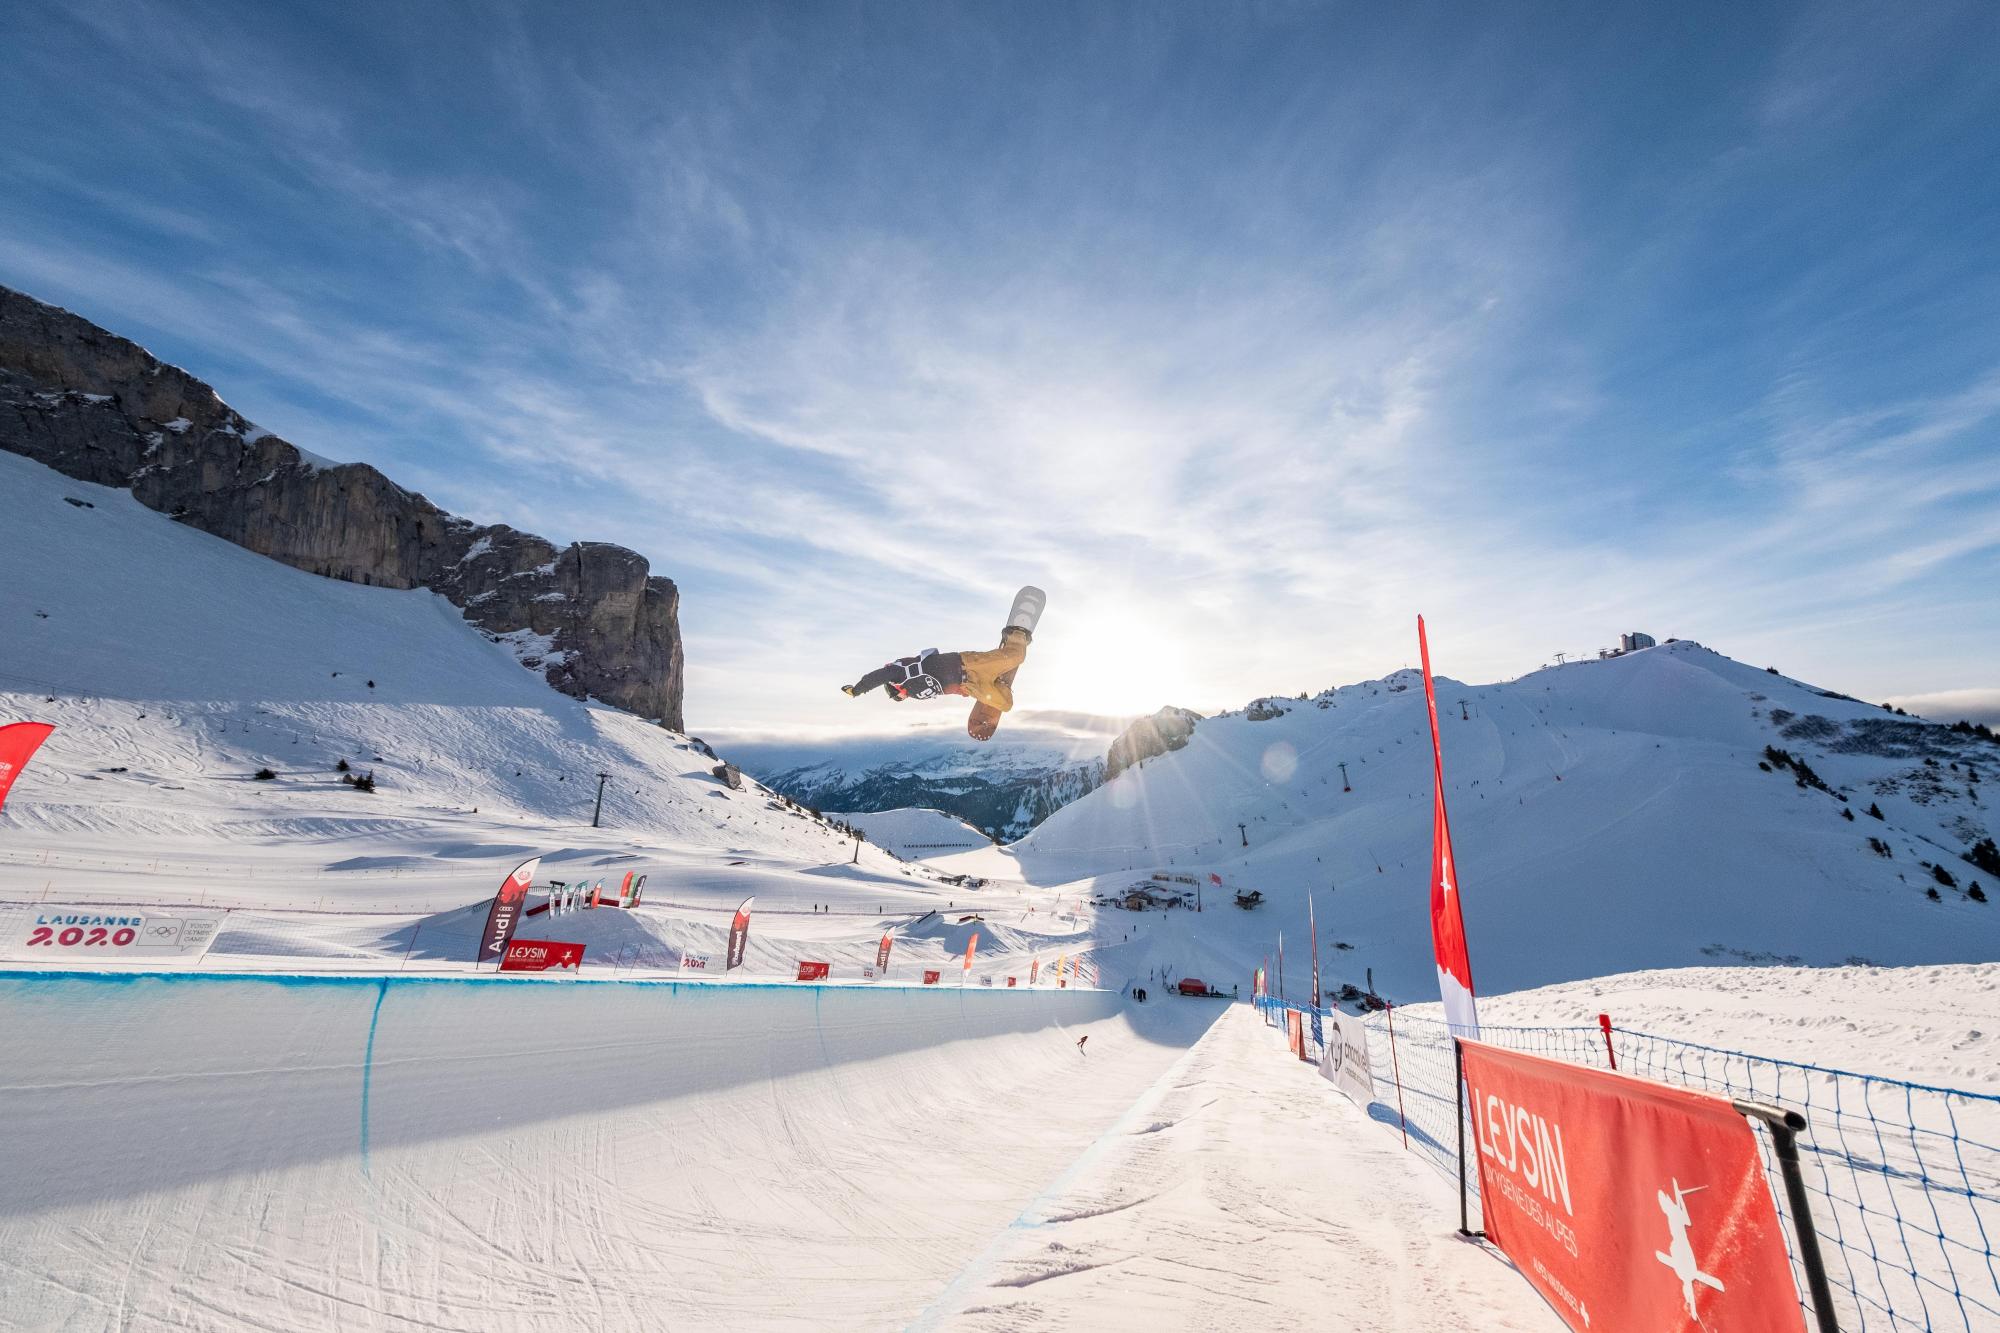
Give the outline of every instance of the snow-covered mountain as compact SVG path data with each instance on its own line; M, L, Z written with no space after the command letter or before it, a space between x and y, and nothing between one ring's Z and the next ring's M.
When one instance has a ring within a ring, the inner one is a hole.
M1040 726L1012 725L983 746L957 732L914 732L895 737L850 737L818 744L759 742L729 743L728 754L774 789L821 810L876 812L918 807L944 811L1003 841L1020 837L1062 807L1102 784L1106 754L1116 731L1105 726Z
M491 863L519 849L649 842L818 862L846 860L849 843L819 820L785 808L754 786L735 792L710 774L716 760L688 738L622 710L555 693L436 592L363 586L299 571L150 511L128 491L75 480L13 454L0 453L0 487L9 519L0 529L0 718L52 721L58 728L0 816L8 853L27 845L56 865L85 850L108 866L126 849L145 862L180 857L213 866L235 854L262 859L257 877L279 878L292 859L312 876L330 868L492 879ZM600 774L604 774L602 830L590 827ZM372 794L343 783L341 777L372 773ZM345 864L364 848L368 866Z
M1476 978L1482 990L1508 990L1639 968L1726 963L1975 962L2000 956L2000 861L1991 849L2000 748L1987 732L1912 718L1725 657L1691 642L1673 642L1607 660L1571 663L1491 686L1438 680L1449 805ZM1150 758L1055 814L1010 850L1030 880L1054 884L1093 874L1099 889L1123 884L1135 870L1208 871L1268 895L1264 907L1191 926L1180 962L1245 976L1286 931L1294 970L1305 965L1306 893L1313 892L1330 976L1362 983L1366 967L1394 999L1435 995L1426 913L1430 807L1430 753L1420 676L1407 671L1303 699L1271 698L1201 722L1183 748Z

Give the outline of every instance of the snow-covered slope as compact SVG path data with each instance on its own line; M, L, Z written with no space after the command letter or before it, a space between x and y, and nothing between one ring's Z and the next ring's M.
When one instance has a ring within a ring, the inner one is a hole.
M858 813L829 814L829 819L859 828L870 842L908 859L923 860L985 847L991 842L981 831L955 816L940 810L917 808Z
M612 826L714 847L740 842L749 824L769 847L830 856L837 839L809 819L763 813L764 797L728 794L707 774L714 762L682 738L624 712L556 696L434 593L364 587L301 573L143 509L128 493L76 482L13 455L0 455L0 489L9 497L0 553L9 577L0 583L0 696L9 714L57 723L58 730L4 812L12 846L36 834L305 839L447 812L536 821L562 810L587 829L599 771L609 772L604 805ZM342 786L335 768L340 760L377 778L373 796ZM275 781L252 782L260 768L276 772Z
M1995 827L1984 781L2000 771L2000 746L1975 735L1885 712L1683 642L1483 686L1438 681L1449 800L1476 977L1482 990L1511 990L1613 971L1709 963L1972 962L2000 958L2000 905L1969 896L2000 891L1996 877L1960 859ZM1187 950L1206 952L1205 966L1244 976L1288 932L1294 980L1304 975L1307 890L1314 891L1329 977L1361 983L1369 966L1385 994L1410 1000L1435 994L1426 914L1430 805L1429 744L1419 676L1408 671L1304 700L1272 700L1201 722L1186 749L1153 758L1055 815L1012 850L1029 879L1050 884L1093 874L1101 886L1122 883L1132 870L1200 870L1267 894L1265 907L1184 923ZM1827 789L1763 753L1769 745L1802 762Z

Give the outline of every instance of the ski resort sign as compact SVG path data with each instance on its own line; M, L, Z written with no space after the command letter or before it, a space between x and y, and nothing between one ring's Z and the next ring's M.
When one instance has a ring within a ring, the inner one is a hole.
M217 934L227 913L181 909L108 912L100 908L46 906L10 914L0 925L0 956L22 961L59 962L129 960L195 962L204 956Z
M1740 1333L1803 1333L1802 1311L1780 1225L1753 1131L1732 1102L1712 1095L1463 1040L1459 1044L1471 1118L1485 1234L1505 1252L1573 1330L1711 1329Z
M509 942L500 964L501 972L541 972L551 970L579 970L586 945L570 942L525 939L516 937Z

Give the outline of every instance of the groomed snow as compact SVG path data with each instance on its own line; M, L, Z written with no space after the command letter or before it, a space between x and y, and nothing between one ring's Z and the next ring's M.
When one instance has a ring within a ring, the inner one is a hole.
M1565 1326L1501 1255L1456 1237L1456 1191L1286 1048L1247 1005L1230 1009L1055 1188L1036 1200L915 1326L1003 1332L1021 1328L1130 1330L1256 1328L1335 1328L1397 1333L1458 1329L1558 1332ZM1214 1002L1173 1000L1174 1008Z
M0 977L10 1075L1 1087L0 1303L10 1329L164 1328L552 1330L683 1327L868 1328L905 1324L1039 1191L1123 1113L1216 1014L1193 1007L1124 1015L1118 996L1086 991L1015 993L906 988L726 987L572 982Z

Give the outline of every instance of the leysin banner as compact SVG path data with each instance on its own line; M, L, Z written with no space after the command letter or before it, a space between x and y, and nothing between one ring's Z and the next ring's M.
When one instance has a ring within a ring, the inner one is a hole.
M1465 1041L1460 1042L1486 1232L1574 1330L1657 1330L1675 1333L1803 1333L1802 1310L1788 1260L1786 1243L1750 1124L1722 1097Z

